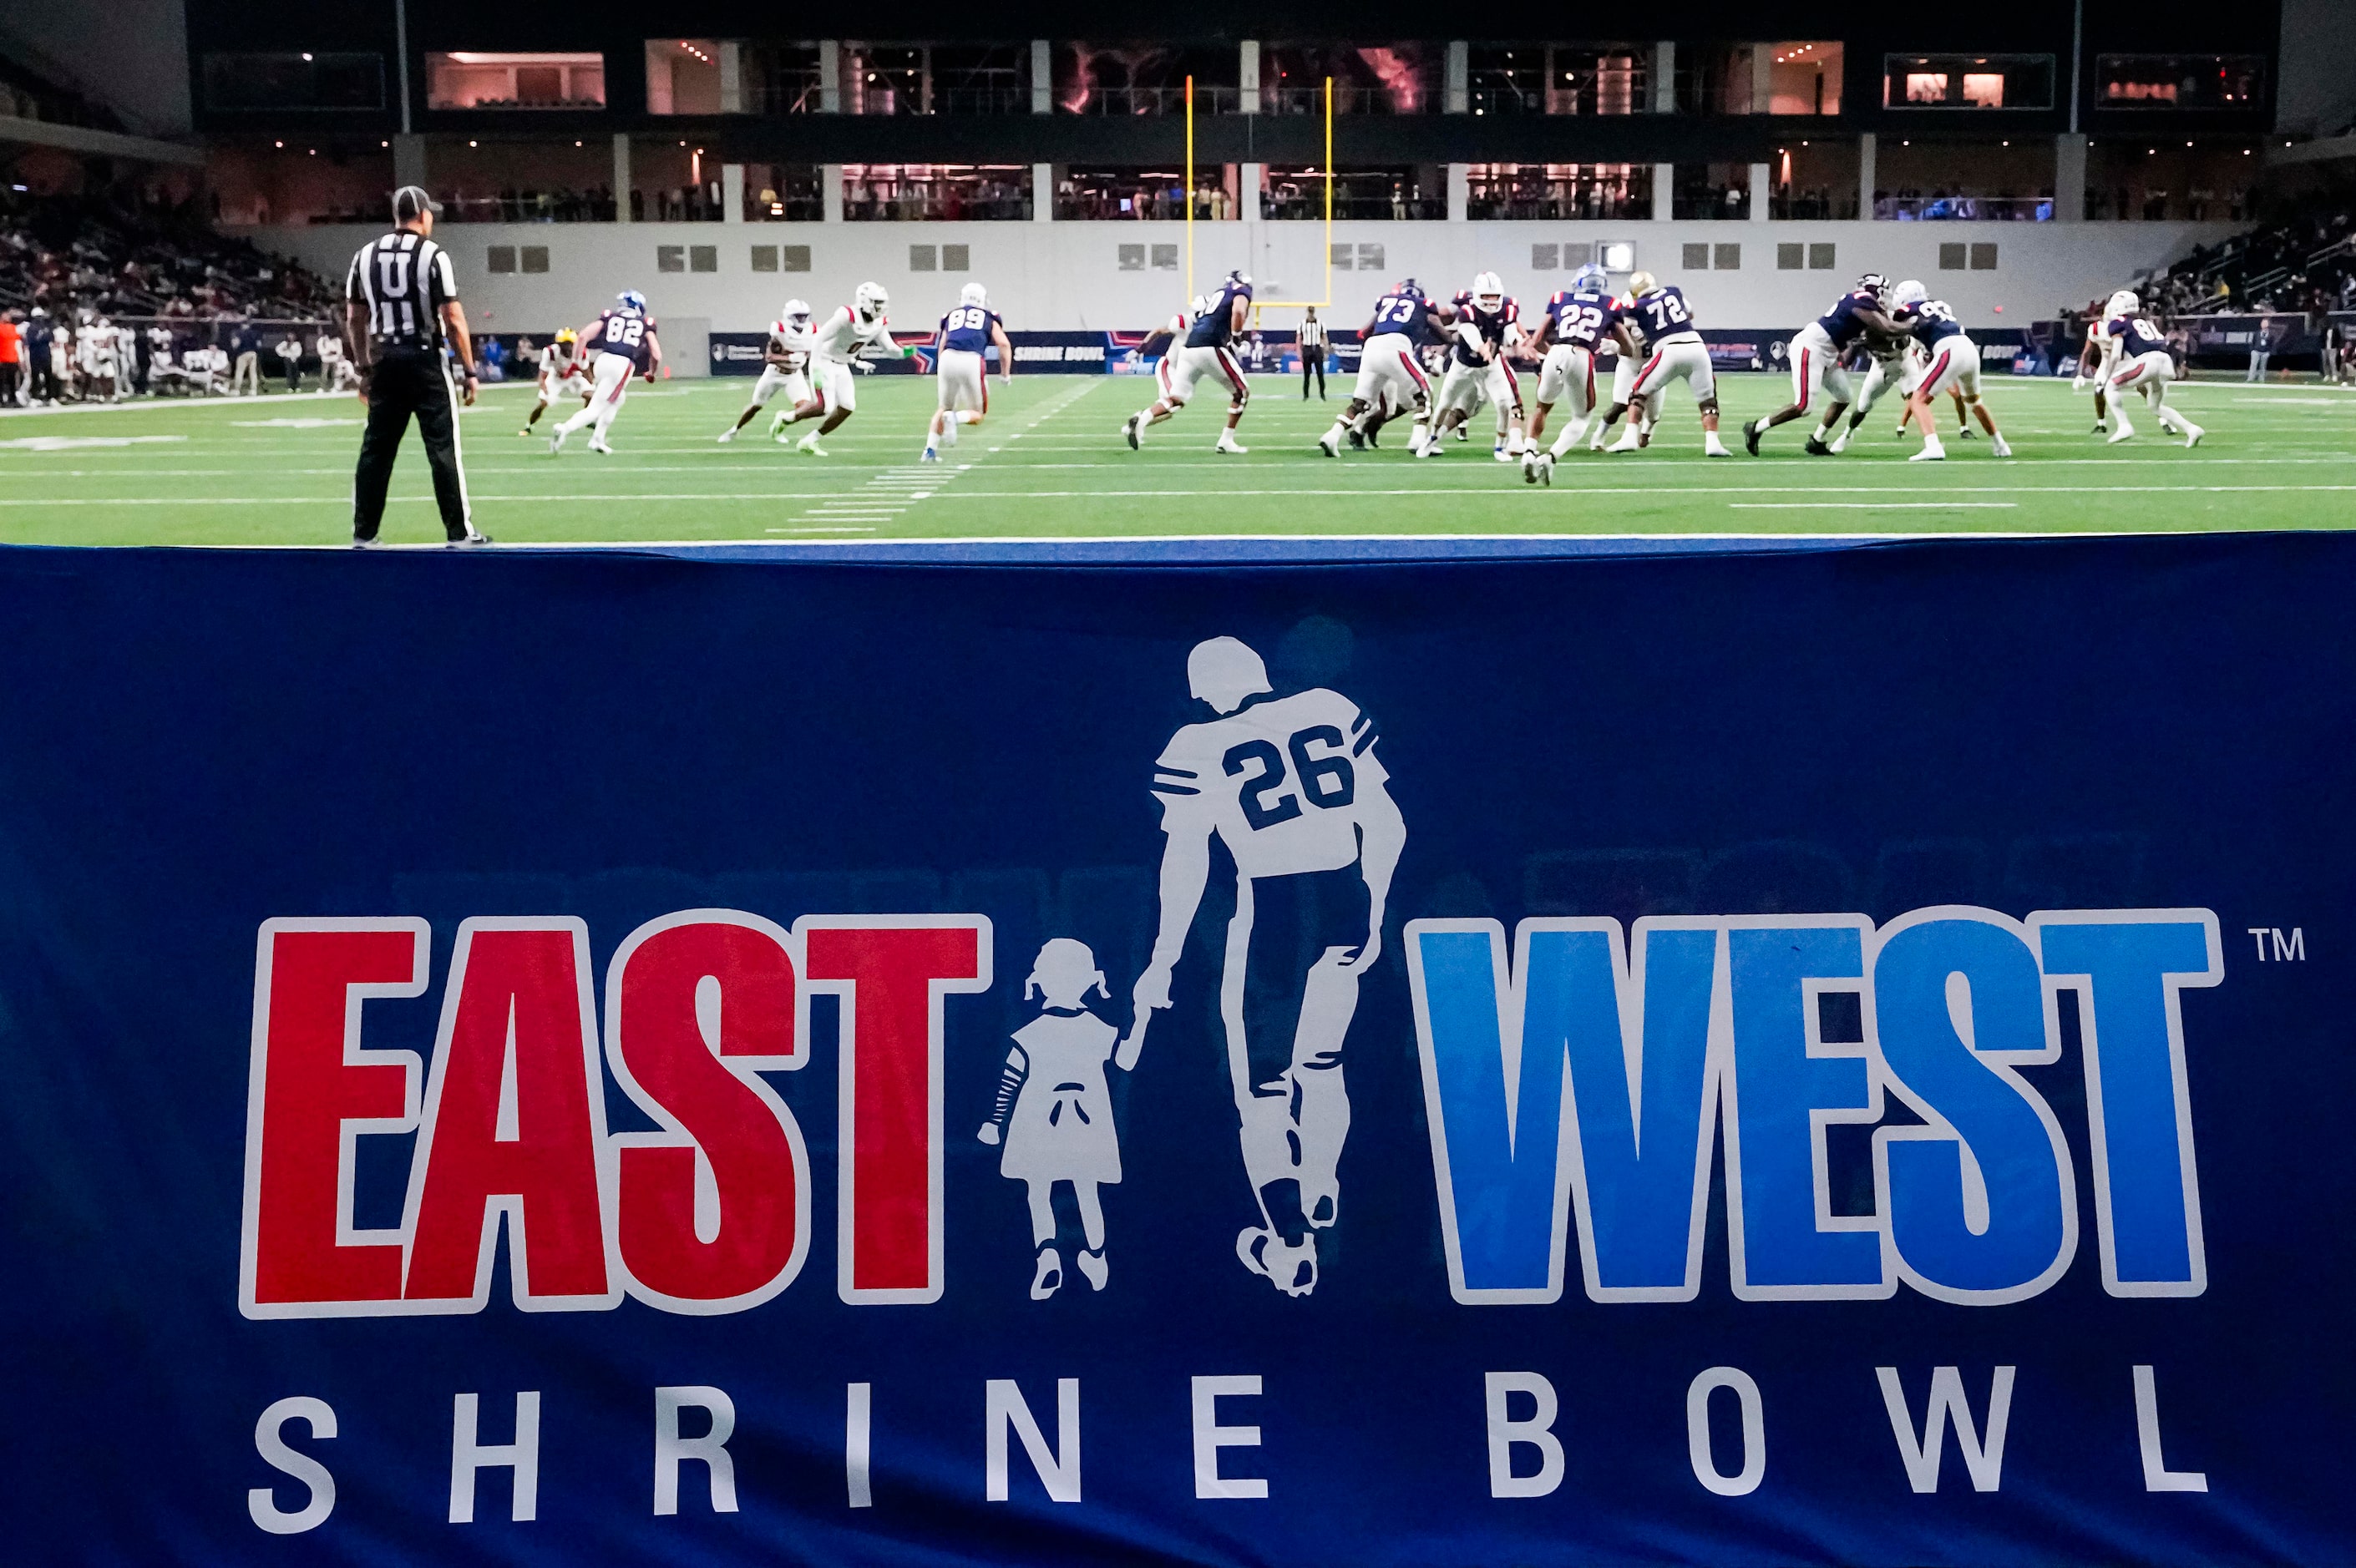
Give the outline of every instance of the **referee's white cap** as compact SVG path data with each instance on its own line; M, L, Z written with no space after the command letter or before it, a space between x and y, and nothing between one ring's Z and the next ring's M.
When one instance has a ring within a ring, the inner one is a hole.
M429 212L439 215L444 208L423 187L412 185L401 187L392 194L392 213L396 223L412 221L423 213Z

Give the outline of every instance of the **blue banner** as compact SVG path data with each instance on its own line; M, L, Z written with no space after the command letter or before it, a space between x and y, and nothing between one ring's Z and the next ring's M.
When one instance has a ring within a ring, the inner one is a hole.
M961 564L904 554L10 551L0 557L0 1324L14 1562L1607 1563L2333 1563L2356 1551L2340 1473L2350 1402L2346 1009L2355 540L2340 535L1602 549L1566 557Z

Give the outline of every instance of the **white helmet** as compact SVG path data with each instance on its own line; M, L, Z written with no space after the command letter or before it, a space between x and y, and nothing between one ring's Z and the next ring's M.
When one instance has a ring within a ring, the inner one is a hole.
M1631 274L1629 281L1629 293L1632 297L1640 299L1655 292L1658 286L1656 278L1648 272L1638 271Z
M854 294L854 310L862 319L873 320L883 315L888 307L888 294L884 287L873 282L865 282L857 286Z
M2133 291L2122 289L2115 293L2107 302L2106 315L2117 316L2134 314L2139 310L2139 299Z
M978 281L969 281L961 286L958 298L961 305L979 306L986 304L988 296L985 286Z
M784 304L780 318L788 325L799 326L807 325L812 315L811 306L805 301L798 299L790 299Z
M1896 287L1892 301L1895 305L1904 307L1924 303L1927 299L1927 288L1919 281L1911 279L1901 282Z
M1187 669L1190 693L1224 716L1237 710L1247 698L1271 690L1261 656L1239 640L1230 636L1215 636L1197 644L1188 656Z
M1504 294L1502 281L1494 272L1482 272L1473 280L1472 293L1475 304L1484 310L1493 310L1502 304Z
M1187 315L1190 320L1199 318L1208 314L1212 308L1213 301L1209 295L1198 294L1190 301L1187 309Z

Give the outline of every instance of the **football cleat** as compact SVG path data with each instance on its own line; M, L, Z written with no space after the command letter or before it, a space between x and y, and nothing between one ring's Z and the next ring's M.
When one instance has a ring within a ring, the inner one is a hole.
M732 427L717 435L717 443L723 444L733 443L737 433L737 427Z
M1063 1277L1060 1257L1055 1248L1051 1245L1041 1249L1037 1257L1034 1277L1030 1288L1030 1298L1035 1301L1048 1299L1061 1287Z
M1806 442L1804 449L1808 455L1816 456L1836 455L1832 448L1813 433Z
M1140 416L1133 414L1122 425L1121 433L1131 450L1138 450L1140 446L1139 422Z
M814 431L805 434L796 444L798 450L810 455L822 457L828 455L824 448L819 445L818 432Z
M1251 1226L1239 1232L1237 1243L1237 1257L1249 1271L1269 1279L1281 1292L1295 1298L1312 1294L1317 1282L1317 1262L1313 1240L1305 1235L1298 1244L1287 1245L1273 1230Z
M564 444L568 432L560 427L550 434L548 449L551 455L555 455L561 452Z
M1322 453L1330 458L1339 458L1339 445L1329 430L1318 439L1317 445Z
M593 436L588 449L594 453L609 455L613 454L614 449L600 438Z
M1758 421L1754 420L1746 422L1742 428L1742 433L1746 449L1750 455L1756 456L1760 454L1760 441L1762 432Z
M2185 438L2185 444L2188 449L2198 445L2205 433L2205 430L2201 427L2188 424Z
M1248 453L1249 449L1234 441L1229 434L1223 432L1221 437L1215 444L1213 450L1217 453L1240 455Z

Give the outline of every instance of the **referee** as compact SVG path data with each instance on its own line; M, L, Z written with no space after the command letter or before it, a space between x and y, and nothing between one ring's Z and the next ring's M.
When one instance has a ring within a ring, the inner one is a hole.
M1307 401L1311 377L1314 375L1319 400L1325 400L1324 371L1327 350L1327 335L1325 324L1319 319L1313 306L1309 308L1298 330L1298 342L1303 377L1302 399Z
M460 397L444 357L445 336L464 379L463 401L471 406L478 390L471 344L448 253L429 239L439 206L423 188L408 185L392 195L393 231L359 248L347 275L345 326L369 413L355 476L354 548L376 547L389 484L402 438L413 415L425 445L440 514L451 547L490 543L472 526L463 469L458 424Z

